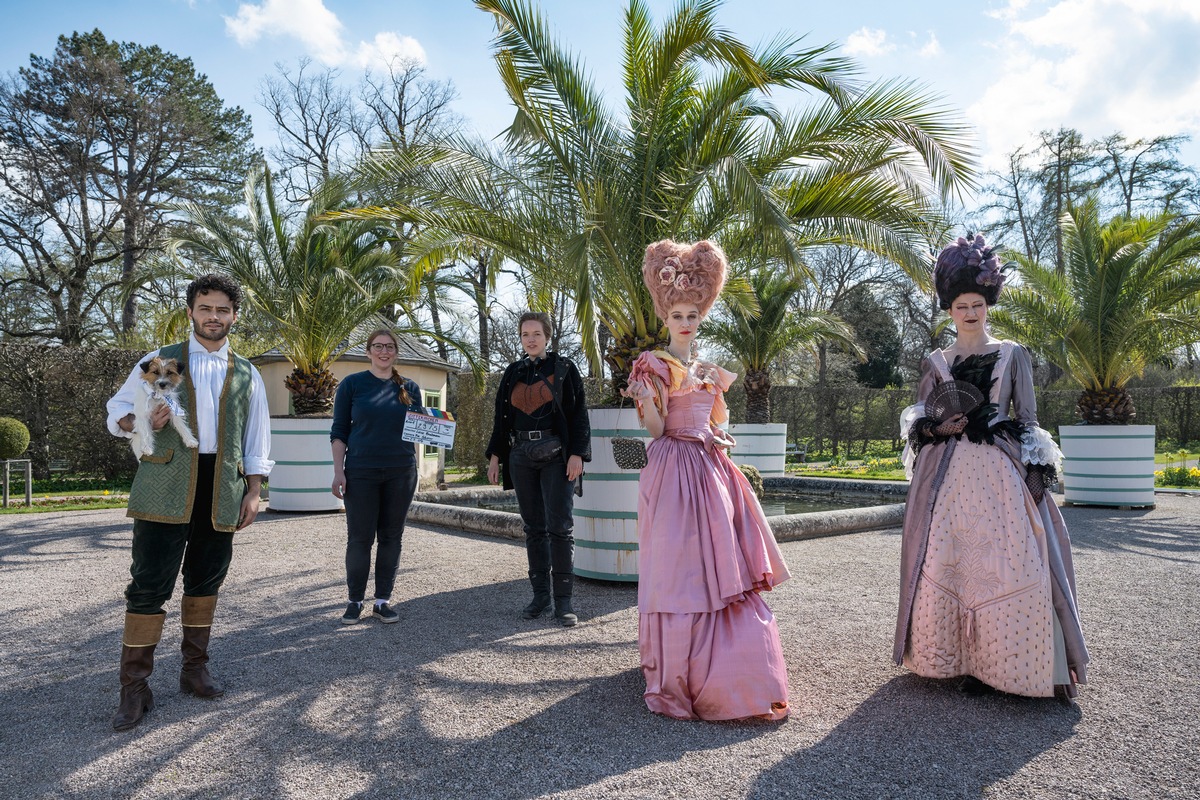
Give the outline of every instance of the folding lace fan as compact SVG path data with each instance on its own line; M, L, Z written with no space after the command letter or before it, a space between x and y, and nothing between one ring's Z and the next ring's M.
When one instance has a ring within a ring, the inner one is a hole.
M976 386L968 382L960 380L950 380L938 384L931 390L924 403L926 417L939 422L950 418L959 413L967 414L984 403L984 396Z

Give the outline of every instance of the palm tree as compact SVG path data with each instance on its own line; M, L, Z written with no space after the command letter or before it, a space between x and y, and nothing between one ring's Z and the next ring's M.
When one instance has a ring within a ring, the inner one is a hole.
M1126 386L1133 377L1142 373L1147 365L1200 338L1200 218L1183 219L1167 212L1144 216L1119 216L1101 224L1097 198L1089 197L1078 206L1070 205L1060 220L1066 271L1059 273L1054 264L1044 264L1023 256L1017 256L1021 285L1007 290L999 307L988 314L996 329L1022 342L1065 371L1083 389L1076 410L1085 422L1095 424L1129 424L1137 414Z
M862 86L853 63L833 54L833 46L803 47L796 40L780 39L755 52L717 23L718 0L684 0L657 29L643 0L629 0L624 22L624 112L612 112L579 59L553 41L547 21L524 0L475 0L496 22L495 61L516 113L500 154L461 145L378 157L366 170L379 183L424 186L421 193L359 212L368 217L415 222L450 241L459 236L482 242L558 286L570 286L586 354L599 365L597 327L605 327L611 346L605 355L616 387L623 386L631 362L640 350L661 342L661 329L639 271L646 245L660 239L717 238L734 261L748 249L766 249L773 259L800 272L799 252L811 245L845 241L890 256L916 272L927 271L927 257L915 240L936 201L972 180L966 128L913 85L890 82ZM784 114L769 101L770 92L802 90L820 98L811 107ZM499 209L491 202L500 190L507 200Z
M709 321L703 332L707 339L723 347L739 361L743 371L743 384L746 395L746 421L750 423L770 423L770 366L781 353L798 347L813 351L820 341L836 341L860 358L866 357L849 326L835 314L819 311L790 311L791 300L804 288L806 281L785 271L762 267L749 279L758 310L757 315L740 305L727 305L724 314Z
M414 289L386 230L366 221L332 222L325 219L327 212L346 207L349 196L346 182L334 177L318 188L294 229L280 209L269 170L260 164L249 173L244 188L248 230L220 215L193 204L183 206L189 232L170 241L169 250L176 265L187 271L214 271L231 276L243 286L246 307L269 328L282 353L295 367L286 380L296 414L327 413L332 407L337 382L328 367L359 340L367 327L388 322L379 312L409 299ZM401 332L429 335L424 329L403 328Z

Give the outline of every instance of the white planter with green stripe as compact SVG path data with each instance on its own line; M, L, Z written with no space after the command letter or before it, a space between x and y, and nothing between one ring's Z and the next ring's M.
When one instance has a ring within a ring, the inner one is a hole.
M730 453L730 457L736 465L750 465L756 467L763 478L774 477L784 477L787 439L787 426L783 423L771 423L761 424L742 423L729 425L729 430L737 443Z
M639 471L619 469L613 459L611 441L616 436L641 437L649 444L649 435L640 425L635 409L590 409L592 460L585 464L584 493L574 501L575 574L589 578L630 582L638 580L638 557L637 512Z
M332 418L272 417L271 422L271 458L276 462L269 477L269 509L277 511L330 511L343 509L343 502L332 495L333 465L329 435L332 423Z
M1066 502L1079 505L1125 506L1151 507L1155 505L1154 484L1155 425L1073 425L1059 427L1060 445L1064 455L1063 478Z

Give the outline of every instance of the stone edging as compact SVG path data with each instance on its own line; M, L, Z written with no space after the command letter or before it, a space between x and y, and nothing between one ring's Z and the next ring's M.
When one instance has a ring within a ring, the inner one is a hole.
M886 503L878 505L832 511L787 515L769 518L776 541L792 541L902 526L905 508L905 503ZM764 479L764 488L771 493L810 495L848 495L868 498L901 497L907 494L909 483L904 481L866 481L852 479L795 477L785 476Z
M474 488L417 493L407 516L412 521L459 529L470 532L512 539L521 539L524 535L521 519L516 514L453 504L486 500L500 500L513 494L498 487L472 487ZM778 541L792 541L893 527L902 525L905 505L901 502L853 509L788 515L770 518L772 530ZM878 496L899 496L907 493L908 484L904 482L883 482L817 478L784 477L764 480L767 490L777 493L816 494L844 494Z
M523 524L518 514L453 504L491 499L497 501L513 495L512 490L504 490L498 487L475 487L467 489L456 489L417 493L409 509L408 520L458 529L470 532L512 539L522 539L524 535Z

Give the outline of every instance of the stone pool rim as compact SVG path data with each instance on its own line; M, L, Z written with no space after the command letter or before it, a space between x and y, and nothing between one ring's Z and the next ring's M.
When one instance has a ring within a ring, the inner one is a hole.
M523 539L524 533L520 515L458 504L492 500L511 495L511 490L506 491L496 486L474 486L465 488L417 493L408 515L408 520L502 538ZM905 503L891 503L838 510L776 516L769 518L776 541L785 542L897 527L903 523ZM772 494L789 494L813 496L894 497L907 495L908 483L900 481L871 481L847 479L795 477L770 477L764 480L765 489Z

